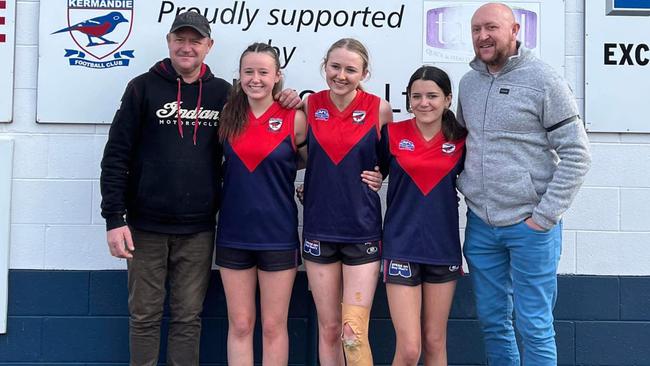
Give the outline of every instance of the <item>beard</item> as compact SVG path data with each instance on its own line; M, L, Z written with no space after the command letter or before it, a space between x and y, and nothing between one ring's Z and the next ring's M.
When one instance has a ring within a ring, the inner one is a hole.
M480 52L476 53L477 58L487 65L492 67L497 66L497 67L505 65L511 55L511 53L508 47L499 47L498 49L495 44L495 49L493 53L489 55L482 54L479 49L476 50Z
M490 58L486 60L481 60L486 64L491 66L504 65L507 61L509 57L507 53L503 52L499 52Z

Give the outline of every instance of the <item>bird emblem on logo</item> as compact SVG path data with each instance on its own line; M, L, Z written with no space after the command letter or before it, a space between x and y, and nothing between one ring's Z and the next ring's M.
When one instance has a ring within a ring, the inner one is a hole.
M353 121L353 122L357 124L361 124L364 122L366 115L366 111L359 110L355 110L352 115Z
M128 21L120 12L114 11L105 15L92 18L59 30L52 33L53 34L76 31L83 33L88 37L88 43L86 47L96 46L117 43L103 37L114 31L117 25ZM101 40L103 42L97 42L93 41L93 38Z
M283 123L283 120L280 118L270 118L268 122L269 130L273 132L278 132L280 129Z
M442 152L446 154L451 154L455 152L456 150L456 146L454 143L446 142L442 144Z

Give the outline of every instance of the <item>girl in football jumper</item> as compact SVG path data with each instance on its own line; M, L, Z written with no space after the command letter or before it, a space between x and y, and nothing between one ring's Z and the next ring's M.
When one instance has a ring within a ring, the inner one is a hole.
M297 151L304 152L305 148L296 147L305 140L306 122L304 113L300 110L282 108L272 97L281 89L281 75L278 55L272 47L263 43L256 43L249 46L241 56L239 66L239 79L235 84L220 119L219 135L224 147L224 177L221 206L216 239L216 263L219 267L226 297L229 323L227 345L228 363L234 365L253 365L253 335L256 313L255 303L257 283L259 282L263 340L263 364L268 365L286 365L288 361L288 343L287 320L290 297L297 269L300 262L297 213L297 207L293 195L298 159Z
M379 194L358 178L360 173L366 183L373 177L362 172L370 173L378 162L377 151L381 127L392 119L392 111L388 102L363 90L360 83L368 74L369 59L365 45L354 39L341 39L333 44L327 52L322 65L329 89L310 95L305 102L308 125L307 137L308 155L304 191L304 208L303 257L318 316L319 332L319 356L321 365L343 365L342 341L347 365L373 365L367 337L369 314L378 278L380 263L381 213Z
M390 311L396 334L396 351L392 365L417 365L423 347L425 365L439 366L447 365L446 350L446 327L456 282L461 275L461 251L459 238L458 203L456 179L463 166L465 131L449 108L452 100L450 79L445 72L433 66L422 66L412 75L407 86L407 95L414 118L385 126L382 130L382 173L390 175L387 196L387 209L384 225L383 244L384 274Z
M306 120L303 111L281 107L273 98L281 88L281 75L278 55L272 47L263 43L255 43L248 47L240 58L239 70L240 78L234 86L220 119L219 135L224 147L224 178L216 242L216 262L219 266L226 297L229 323L227 349L229 365L253 365L253 332L256 314L255 301L256 288L259 281L263 338L263 364L268 365L286 365L288 361L288 342L287 321L289 302L297 267L300 263L297 210L293 194L298 162L306 159ZM370 172L365 172L374 183L374 189L378 189L382 181Z

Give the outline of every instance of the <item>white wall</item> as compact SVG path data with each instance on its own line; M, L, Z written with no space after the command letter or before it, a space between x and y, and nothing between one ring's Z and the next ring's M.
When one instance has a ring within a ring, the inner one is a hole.
M13 137L15 141L11 224L10 269L100 269L125 268L125 262L110 257L105 242L104 222L99 214L99 165L109 126L93 125L45 125L36 123L36 104L39 1L17 1L16 27L14 118L12 123L0 125L0 131ZM60 100L74 109L74 100Z
M99 164L109 126L98 125L36 125L36 101L38 42L38 1L21 0L17 2L14 122L0 125L0 132L15 139L11 228L10 269L104 269L125 268L124 262L110 257L105 242L104 222L99 214ZM592 144L593 164L584 186L565 219L564 245L560 271L564 273L620 275L650 275L650 134L617 134L589 133ZM566 75L578 98L580 106L584 106L584 0L566 0ZM74 102L61 101L74 109Z

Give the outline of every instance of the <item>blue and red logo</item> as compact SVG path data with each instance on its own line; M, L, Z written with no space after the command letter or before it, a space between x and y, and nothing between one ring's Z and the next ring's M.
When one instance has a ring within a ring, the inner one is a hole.
M120 50L130 36L133 25L133 6L134 0L68 0L67 9L67 26L53 32L52 34L68 33L77 47L70 49L65 49L64 57L68 59L71 66L79 66L97 69L103 69L121 66L128 66L130 59L134 58L134 50Z
M327 109L321 108L315 112L314 116L316 120L324 121L328 121L329 119L329 113Z
M400 150L413 151L415 150L415 146L414 144L411 140L405 139L401 139L398 145L398 149Z

